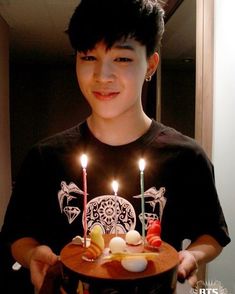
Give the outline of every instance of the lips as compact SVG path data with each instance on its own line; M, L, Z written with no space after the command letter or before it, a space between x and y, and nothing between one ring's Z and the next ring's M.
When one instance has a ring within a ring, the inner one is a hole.
M110 100L116 97L119 93L120 92L112 91L93 91L93 94L97 99L102 100Z

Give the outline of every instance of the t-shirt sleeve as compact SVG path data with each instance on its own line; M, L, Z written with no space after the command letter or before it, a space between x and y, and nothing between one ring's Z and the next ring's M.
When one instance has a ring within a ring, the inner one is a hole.
M186 225L187 229L188 238L193 241L201 235L206 234L210 235L216 239L221 246L226 246L230 241L228 230L223 211L220 203L215 184L214 175L214 169L212 164L203 152L196 155L194 163L194 167L192 165L190 175L192 172L192 177L188 180L190 189L188 191L189 203L191 203L190 208L187 209L188 217L188 221Z
M42 194L40 182L45 181L45 171L43 167L43 162L41 159L39 148L33 147L26 157L22 165L19 173L17 177L7 209L3 226L2 231L3 238L8 242L12 242L23 237L32 237L38 240L40 232L42 229L40 226L42 217L42 213L40 211L40 195Z

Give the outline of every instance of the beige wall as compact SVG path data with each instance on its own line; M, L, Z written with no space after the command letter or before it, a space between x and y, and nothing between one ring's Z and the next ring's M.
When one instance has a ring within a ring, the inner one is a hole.
M228 293L235 294L235 272L234 268L235 260L235 228L234 224L235 220L234 213L235 202L234 198L235 184L234 177L235 165L235 88L235 54L234 56L235 48L234 31L235 21L234 14L235 6L235 2L230 0L215 0L215 22L214 65L214 88L213 111L213 148L212 157L215 168L216 181L221 202L226 218L232 241L229 245L216 260L209 264L208 279L218 279L228 291Z
M10 146L10 135L9 112L9 31L8 26L4 20L0 17L0 229L2 226L3 220L11 189L11 181Z

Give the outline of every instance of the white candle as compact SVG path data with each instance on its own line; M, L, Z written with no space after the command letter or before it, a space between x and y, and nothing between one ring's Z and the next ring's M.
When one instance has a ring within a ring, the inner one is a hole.
M144 159L140 159L139 162L140 178L141 197L141 202L142 218L142 236L144 242L145 236L145 208L144 191L144 173L145 165L145 161Z
M119 186L117 181L115 179L112 183L112 187L114 192L115 200L115 235L117 235L117 198L118 186Z
M86 171L88 160L87 156L84 154L83 154L80 159L82 168L83 170L83 187L84 203L83 208L84 212L83 216L84 236L84 247L86 247L87 231L87 171Z

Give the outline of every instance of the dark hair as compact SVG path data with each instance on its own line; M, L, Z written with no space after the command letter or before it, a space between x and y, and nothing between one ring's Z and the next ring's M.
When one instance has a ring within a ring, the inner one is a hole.
M116 41L130 37L135 39L146 46L146 53L148 57L155 51L160 43L164 29L164 12L157 0L82 0L75 10L70 20L67 32L72 46L76 51L83 52L93 49L98 42L104 41L108 48L111 48Z

